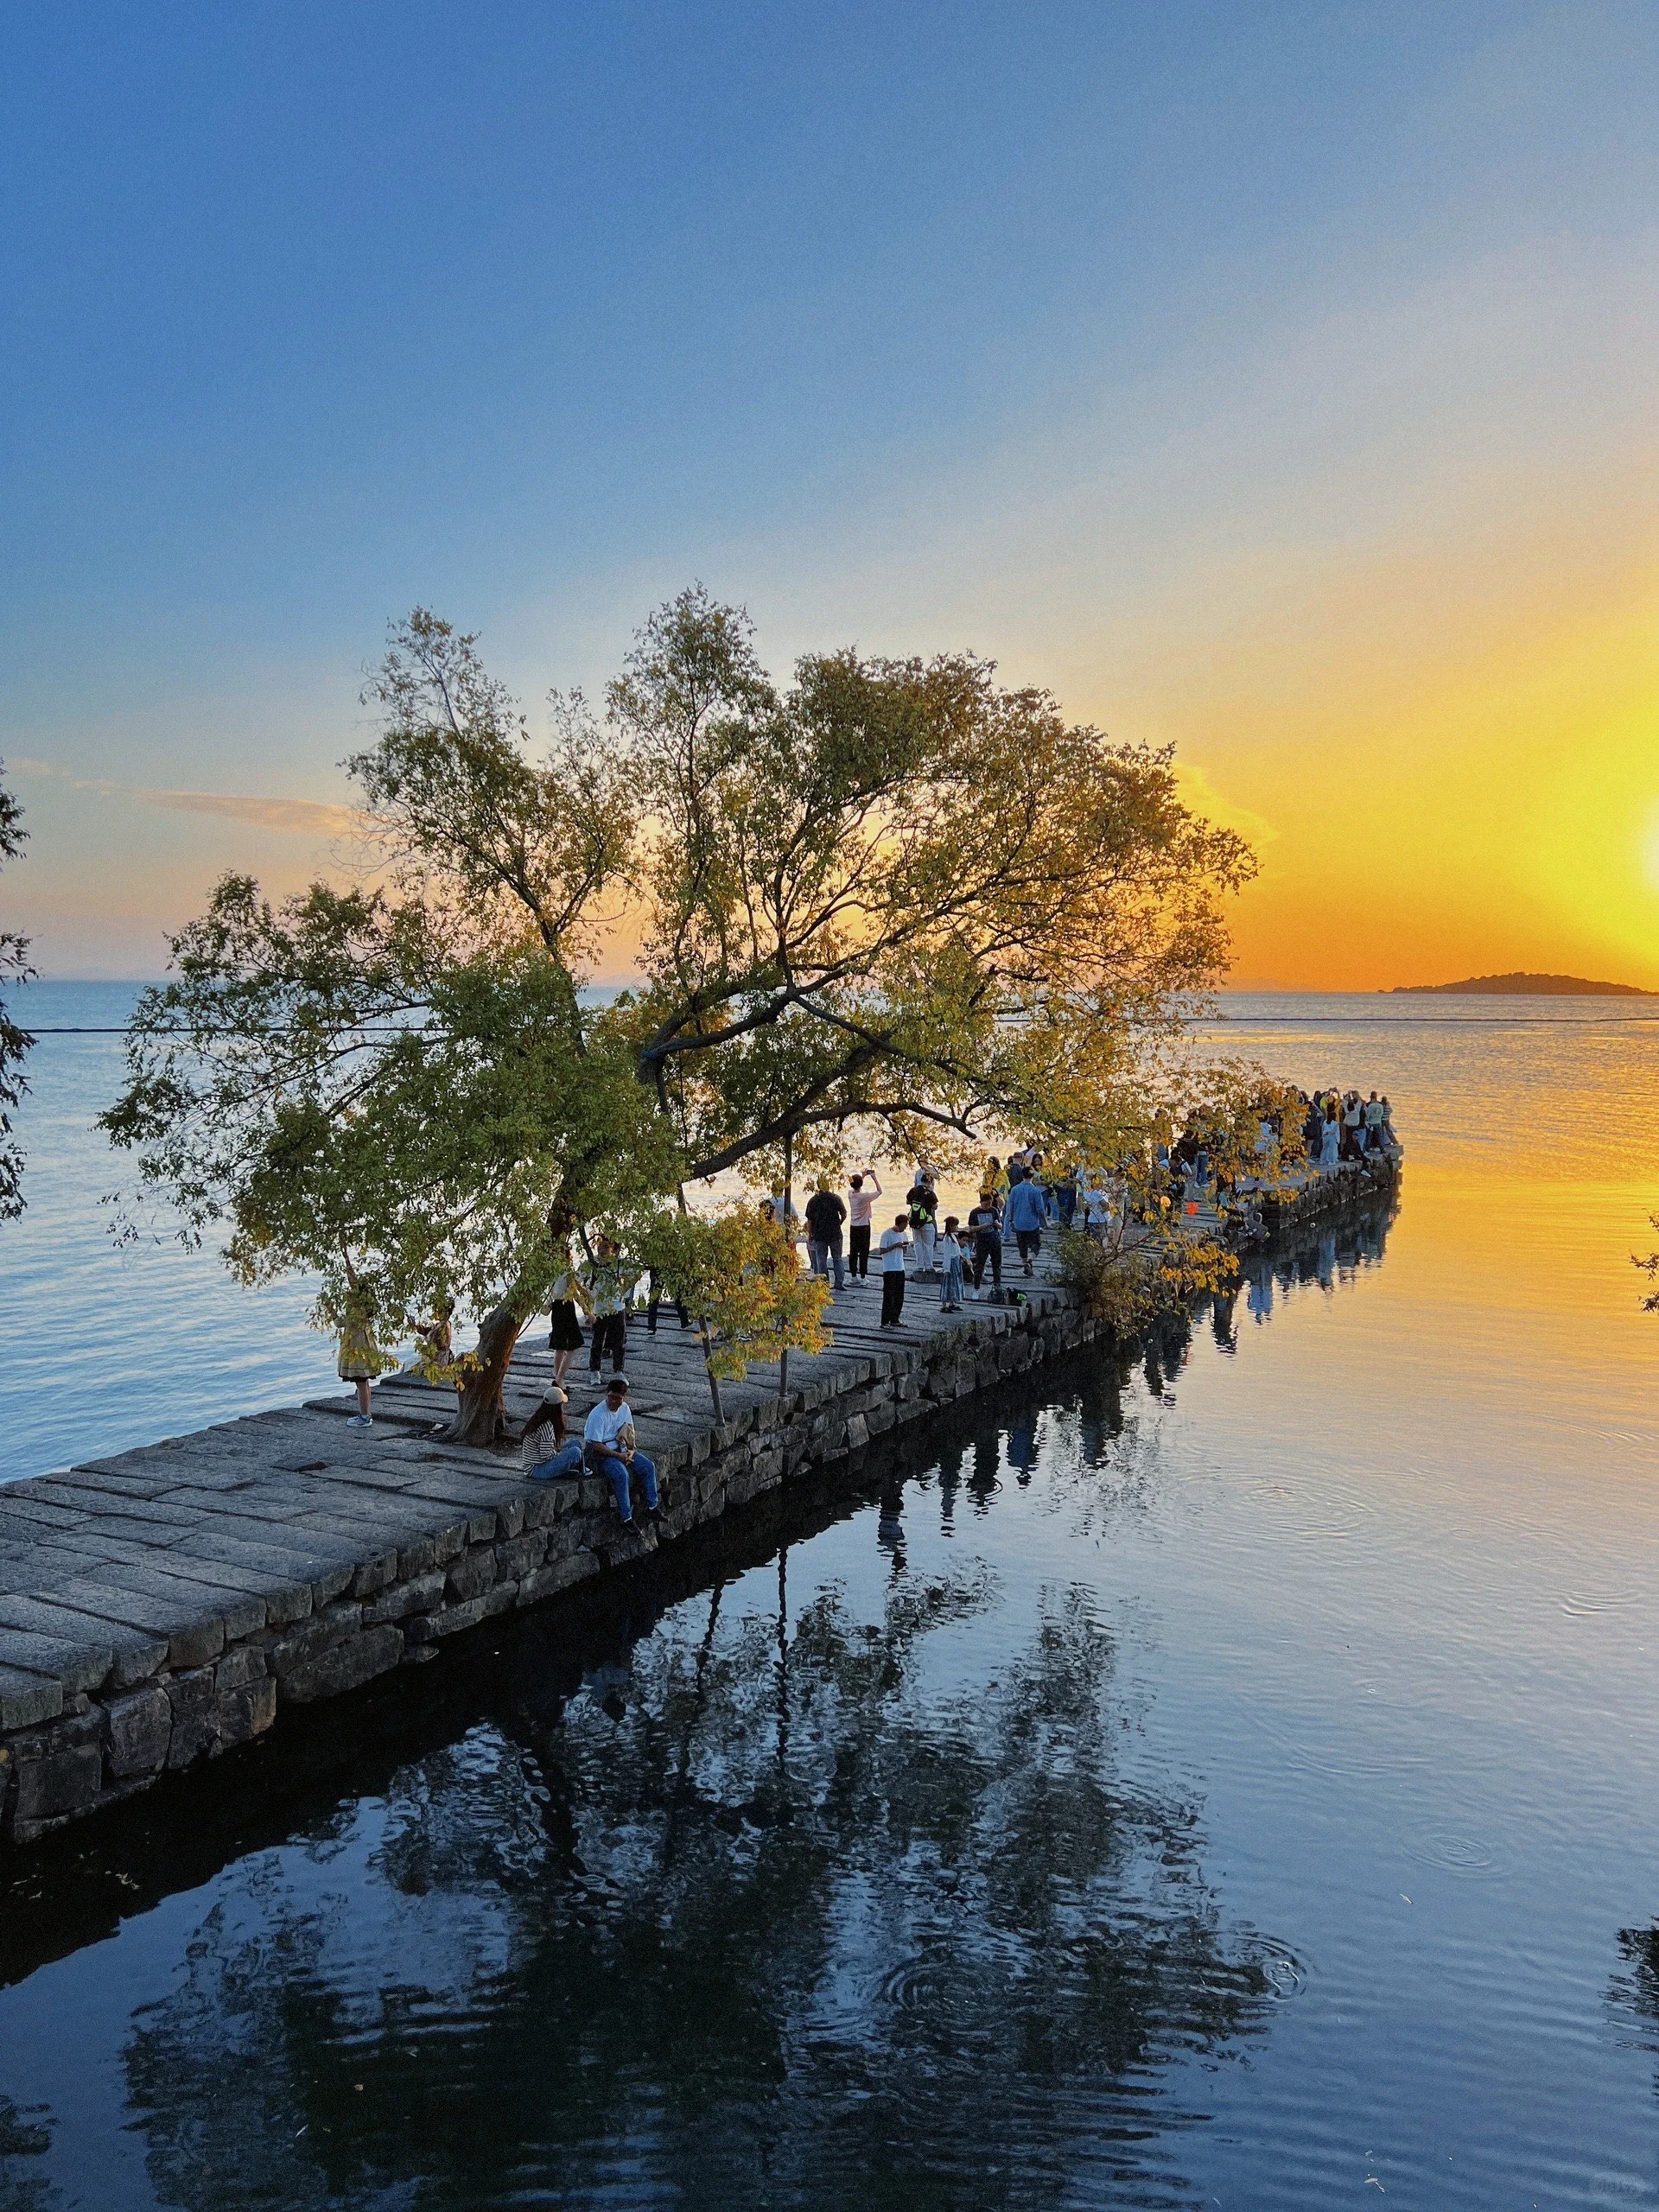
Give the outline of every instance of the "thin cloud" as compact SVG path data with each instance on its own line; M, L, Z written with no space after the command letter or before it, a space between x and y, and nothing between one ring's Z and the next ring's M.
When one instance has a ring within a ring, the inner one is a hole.
M10 763L13 772L26 779L48 779L101 798L120 798L174 810L212 815L266 829L312 836L332 836L352 833L361 827L364 818L358 810L341 804L303 800L124 785L107 779L82 778L50 763L18 755Z
M1257 849L1277 839L1278 830L1259 812L1231 800L1217 790L1205 770L1195 764L1178 761L1174 768L1181 798L1193 810L1219 827L1236 831Z
M317 802L157 789L140 789L130 794L146 803L175 810L215 815L269 829L315 835L342 835L361 827L363 817L349 806Z

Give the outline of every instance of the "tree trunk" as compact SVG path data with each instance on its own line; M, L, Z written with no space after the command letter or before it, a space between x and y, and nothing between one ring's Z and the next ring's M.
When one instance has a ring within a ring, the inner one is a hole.
M785 1134L783 1145L784 1175L783 1181L784 1227L788 1238L791 1264L795 1262L795 1243L792 1217L792 1134ZM780 1352L778 1396L780 1413L787 1395L789 1362L788 1346L785 1346Z
M461 1382L457 1414L443 1435L446 1440L486 1448L506 1435L508 1426L502 1403L502 1390L511 1357L523 1328L522 1319L509 1306L502 1304L487 1314L480 1324L475 1364Z
M713 1346L706 1320L700 1323L700 1337L705 1361L705 1368L710 1392L715 1422L721 1425L725 1419L718 1378L715 1373L712 1364Z

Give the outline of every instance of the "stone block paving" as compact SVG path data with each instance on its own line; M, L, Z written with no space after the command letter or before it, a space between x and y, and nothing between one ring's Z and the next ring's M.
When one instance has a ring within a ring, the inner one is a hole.
M791 1354L785 1400L775 1366L721 1388L725 1421L716 1427L698 1341L664 1306L654 1335L637 1315L628 1332L627 1366L636 1427L663 1479L663 1511L655 1523L624 1526L602 1478L531 1484L512 1449L474 1450L442 1440L454 1394L399 1375L377 1387L371 1431L347 1426L355 1402L346 1393L235 1421L0 1488L0 1831L20 1843L263 1732L284 1705L312 1702L427 1659L449 1637L636 1560L794 1474L848 1456L887 1429L1093 1334L1045 1273L1027 1285L1010 1250L1004 1283L1025 1300L941 1313L937 1282L911 1279L902 1329L880 1329L880 1280L849 1284L830 1312L833 1345L818 1355ZM553 1359L532 1332L518 1350L504 1396L519 1425L552 1378ZM575 1433L601 1389L579 1364L567 1379Z

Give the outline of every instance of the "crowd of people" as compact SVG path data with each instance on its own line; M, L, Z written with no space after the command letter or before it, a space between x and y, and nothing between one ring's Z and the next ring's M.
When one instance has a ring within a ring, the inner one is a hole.
M1236 1161L1217 1171L1203 1128L1193 1126L1153 1152L1150 1199L1144 1176L1069 1161L1052 1167L1035 1142L985 1161L976 1202L963 1216L944 1212L934 1171L924 1166L879 1231L875 1208L886 1194L874 1166L850 1173L843 1193L821 1178L800 1211L786 1193L761 1200L760 1211L794 1243L804 1229L810 1268L842 1297L876 1276L881 1293L880 1326L899 1329L911 1281L936 1283L941 1309L957 1313L969 1300L1001 1299L1009 1247L1023 1279L1034 1275L1047 1231L1076 1229L1109 1239L1153 1204L1192 1212L1249 1204L1269 1179L1268 1160L1294 1180L1398 1150L1388 1096L1334 1089L1294 1094L1300 1127L1274 1109L1263 1109L1255 1147L1265 1172L1255 1177ZM548 1347L554 1356L554 1381L523 1427L522 1463L537 1482L600 1473L610 1482L621 1520L631 1522L636 1479L649 1516L658 1511L656 1466L637 1444L624 1365L631 1318L656 1334L663 1290L655 1274L626 1256L613 1236L595 1232L578 1259L569 1246L550 1295ZM369 1381L388 1365L362 1317L343 1332L339 1373L356 1384L360 1406L353 1425L370 1426ZM612 1371L578 1438L567 1433L569 1366L585 1348L590 1382L597 1389L607 1360ZM416 1367L432 1373L451 1357L448 1311L421 1331ZM693 1325L683 1306L676 1306L681 1328Z

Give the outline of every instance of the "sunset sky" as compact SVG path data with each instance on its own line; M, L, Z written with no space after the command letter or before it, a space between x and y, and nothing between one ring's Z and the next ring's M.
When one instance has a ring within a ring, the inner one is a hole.
M283 891L326 864L348 792L335 765L362 728L356 693L390 616L421 601L472 629L534 709L550 682L600 688L649 606L694 576L751 609L769 663L848 640L881 652L973 646L1120 737L1176 741L1194 799L1256 838L1263 873L1236 910L1237 983L1351 989L1529 967L1659 983L1659 9L1646 3L922 5L253 4L11 10L0 79L0 747L29 814L29 856L0 881L0 921L33 931L44 973L148 976L220 868L248 867Z

